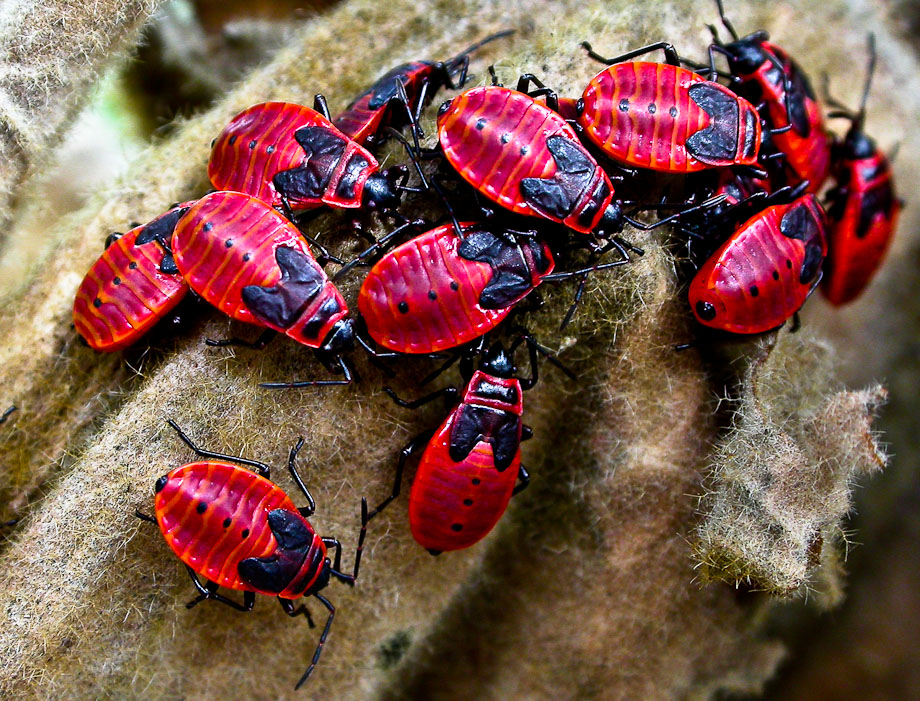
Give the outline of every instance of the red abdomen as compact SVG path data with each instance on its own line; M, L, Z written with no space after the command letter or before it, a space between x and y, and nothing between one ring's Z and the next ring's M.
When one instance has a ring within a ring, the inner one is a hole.
M878 152L870 158L842 161L837 179L840 185L828 211L829 227L828 255L824 265L824 275L821 286L822 293L832 304L842 305L856 298L868 284L880 265L893 237L901 205L893 190L893 182L889 163L882 153Z
M772 206L748 220L700 268L690 285L689 300L697 320L704 325L735 333L758 333L772 329L783 323L802 306L818 279L821 264L827 252L825 215L814 196L809 194L801 197L790 204Z
M583 108L578 120L588 137L610 157L633 166L668 172L693 172L712 167L739 164L753 165L757 160L761 136L759 119L753 106L723 86L707 80L687 69L666 64L645 62L629 62L614 65L598 74L587 86L582 97Z
M113 352L128 347L137 341L173 309L184 297L189 288L181 275L164 273L160 269L166 251L156 239L136 246L136 239L147 226L132 229L110 245L86 274L77 292L73 309L74 326L78 333L97 351ZM148 227L177 214L172 210L151 222Z
M430 353L461 345L479 337L496 326L507 315L514 304L529 293L553 268L553 258L547 246L533 240L513 245L470 222L463 222L466 243L460 240L450 223L436 228L394 249L374 265L363 284L358 299L358 307L372 338L383 347L405 353ZM493 285L503 270L507 276L514 275L518 285ZM501 294L492 293L499 286Z
M418 543L429 550L444 551L469 547L487 535L505 512L520 469L521 393L519 380L499 378L477 371L471 380L459 405L436 432L422 456L409 496L409 515L412 534ZM507 423L516 428L513 445L510 449L481 437L473 440L471 449L459 461L451 457L451 452L457 450L458 433L464 433L464 424L486 423L485 434L510 434L514 431L489 431L489 421ZM495 452L503 450L512 453L501 470L496 468Z
M175 469L158 482L155 504L156 518L165 539L177 556L197 573L221 586L233 589L294 598L309 586L319 573L313 573L317 559L322 562L325 555L325 545L299 513L287 495L272 482L244 468L226 463L205 461L188 464ZM279 551L279 545L268 524L268 513L276 509L291 511L313 537L302 571L291 580L299 591L265 591L249 584L240 577L239 563L248 558L267 558Z
M304 152L294 138L294 131L303 126L314 126L328 123L318 112L305 106L282 102L268 102L254 105L242 111L231 120L215 140L208 166L208 176L216 190L228 190L246 193L274 206L279 206L281 201L271 179L276 173L298 167L303 160Z
M319 348L336 322L346 316L348 311L344 299L316 261L296 227L264 202L244 194L233 192L215 192L203 198L180 219L173 236L172 245L178 268L192 289L212 305L237 320L275 329L312 348Z
M364 184L369 176L378 169L377 161L366 150L343 134L328 120L313 109L293 103L270 102L254 105L234 117L215 140L208 169L209 178L216 189L247 193L273 206L280 206L282 193L292 208L302 210L326 205L343 208L360 208Z
M586 234L597 227L612 199L613 191L609 178L579 142L574 131L564 118L525 94L500 86L485 86L466 91L441 108L438 119L439 142L446 158L462 177L486 197L515 213L546 218Z

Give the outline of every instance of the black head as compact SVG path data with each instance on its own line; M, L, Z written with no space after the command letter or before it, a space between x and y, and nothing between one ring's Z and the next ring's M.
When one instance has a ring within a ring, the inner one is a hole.
M401 195L394 182L381 173L372 173L365 182L362 197L363 205L372 208L390 210L395 209L400 203Z
M877 152L877 147L873 139L870 137L854 122L853 126L849 129L841 146L841 154L843 158L850 160L858 160L872 157Z
M727 58L731 72L736 75L754 73L769 57L767 51L763 46L760 34L753 34L720 47Z
M624 215L620 202L614 199L610 202L601 219L597 228L605 234L616 234L622 232L624 227Z
M168 481L168 475L162 475L155 483L155 493L159 493L166 485Z
M354 321L352 318L344 318L335 323L335 324L326 337L320 351L336 354L342 351L349 350L353 347L355 338Z
M481 370L497 377L504 378L512 378L516 371L512 355L508 353L500 342L496 342L488 350L480 365Z

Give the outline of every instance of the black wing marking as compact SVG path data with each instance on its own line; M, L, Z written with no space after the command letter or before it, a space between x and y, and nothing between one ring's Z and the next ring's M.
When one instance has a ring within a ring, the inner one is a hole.
M268 524L278 543L278 549L270 556L258 558L246 558L239 563L238 571L244 582L260 590L276 593L283 591L299 572L305 560L313 541L313 534L297 513L283 509L276 509L268 513Z
M519 246L508 242L488 231L477 231L468 235L461 244L458 250L461 257L468 260L489 263L494 273L492 278L482 292L478 301L482 309L504 309L529 292L533 287L531 272ZM541 260L547 265L541 248Z
M154 240L156 240L164 246L168 248L178 220L188 211L189 207L179 209L175 209L168 212L155 219L144 227L135 239L135 246L144 245Z
M555 218L563 219L571 213L578 202L583 192L592 180L597 165L580 145L566 136L554 135L546 139L546 144L557 166L557 170L552 178L526 178L521 180L520 189L525 201L536 211Z
M277 191L283 195L292 199L320 199L327 187L335 169L347 146L347 141L342 136L323 126L306 126L295 131L294 137L305 153L305 158L301 166L293 169L278 172L273 176L272 181Z
M886 181L876 187L868 189L863 195L860 204L859 219L855 236L860 239L865 238L878 217L891 218L895 201L890 181Z
M804 202L791 207L784 215L780 223L780 230L784 236L803 241L805 248L805 253L800 275L801 284L809 284L814 280L819 271L824 258L823 247L823 224L816 219L813 211Z
M498 410L486 406L464 404L460 407L450 435L449 452L450 458L455 462L461 462L467 457L478 442L483 441L488 442L492 447L495 466L499 472L504 471L511 463L519 447L520 425L520 417L510 412Z
M273 287L266 287L251 285L244 287L241 296L244 303L257 319L282 328L288 328L299 318L307 306L322 289L325 281L325 275L313 258L295 249L280 245L276 250L276 260L282 272L281 280Z
M737 153L739 124L739 109L737 100L731 95L725 93L706 81L690 85L689 94L696 104L708 114L711 121L709 126L691 135L686 141L687 152L703 163L709 163L727 160L733 160Z

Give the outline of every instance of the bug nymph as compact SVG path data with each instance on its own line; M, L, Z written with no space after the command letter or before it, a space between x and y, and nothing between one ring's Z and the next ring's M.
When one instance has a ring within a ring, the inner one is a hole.
M533 435L522 423L523 405L522 393L532 388L538 380L536 356L538 351L552 358L531 337L523 335L506 350L501 343L494 343L483 355L479 369L473 372L460 371L469 378L457 404L439 428L416 436L401 452L392 493L371 514L371 519L399 495L404 467L411 454L424 450L415 475L409 498L409 521L414 539L433 554L470 547L486 536L502 517L512 496L528 486L529 475L521 463L520 443ZM515 349L525 340L528 346L531 369L531 378L517 378L513 356ZM415 408L443 396L458 397L457 387L448 387L409 403L386 390L400 406Z
M315 512L315 502L295 467L296 456L305 442L302 437L290 451L288 465L291 476L307 500L308 506L297 508L286 494L270 480L270 469L265 463L199 449L173 420L169 424L195 453L206 460L180 466L159 478L155 484L155 518L136 511L137 517L158 525L165 540L184 564L199 595L186 605L190 608L205 600L215 600L244 613L253 610L256 592L276 597L286 614L293 617L303 614L312 628L312 620L304 604L296 608L293 601L302 597L313 597L323 604L329 614L310 663L294 688L299 688L310 676L318 661L335 615L335 607L320 593L333 578L353 587L358 575L368 516L366 499L361 502L361 524L353 572L349 574L341 571L341 546L337 539L319 537L307 519ZM244 592L242 604L218 593L220 587ZM327 556L329 548L335 549L334 561Z

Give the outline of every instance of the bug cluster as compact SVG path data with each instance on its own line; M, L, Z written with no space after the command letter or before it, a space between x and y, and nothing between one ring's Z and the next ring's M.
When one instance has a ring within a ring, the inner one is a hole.
M387 72L333 119L320 95L312 107L286 102L257 103L236 115L214 139L207 173L216 191L172 208L147 224L113 236L79 288L74 306L75 329L97 351L116 351L131 345L169 315L190 290L229 316L265 330L256 342L208 341L260 347L278 332L312 349L341 378L265 384L272 388L346 384L354 380L347 355L358 345L377 356L448 353L460 361L465 387L447 387L414 401L394 400L409 408L448 395L456 404L440 426L415 438L400 453L392 493L370 512L365 500L353 572L343 573L338 540L318 537L307 520L315 505L295 466L300 443L290 453L289 471L309 504L300 509L271 481L265 464L201 450L171 421L183 441L205 460L176 468L156 482L155 516L138 515L157 524L190 573L200 600L211 599L249 611L258 592L278 597L286 614L310 616L295 600L312 595L330 611L314 655L298 686L311 675L333 620L334 606L319 593L333 578L354 585L368 522L399 495L404 467L411 455L422 452L409 499L410 529L419 544L435 553L469 547L488 534L528 478L519 446L531 433L523 423L523 393L536 383L542 346L518 326L499 328L520 302L545 281L582 279L595 270L623 265L641 251L620 236L626 225L647 230L669 222L688 244L695 270L687 287L688 306L700 324L733 333L761 333L786 323L818 285L833 304L843 304L858 296L878 266L893 233L899 208L887 159L863 129L875 47L862 101L856 113L833 101L830 116L851 121L841 141L824 127L824 111L801 67L762 31L740 38L718 5L730 42L724 43L713 26L708 65L689 62L663 41L607 60L584 43L589 56L606 64L578 97L561 97L531 74L523 75L514 90L498 83L465 89L437 109L437 146L423 150L419 118L439 88L463 89L472 50L512 32L490 36L450 60L409 62ZM308 211L323 207L378 212L394 229L348 263L333 256L312 236ZM680 198L643 203L629 196L639 179L663 172L683 177ZM391 135L403 142L415 165L382 169L372 150ZM435 197L449 213L441 223L421 220L402 202L406 193ZM334 278L369 265L353 315ZM589 262L576 270L556 270L557 261L582 248ZM531 376L518 377L513 356L526 347ZM677 210L649 224L636 218L639 211ZM245 592L242 604L219 594L219 587ZM665 63L633 60L661 50ZM439 160L435 174L419 166L425 157ZM719 55L727 58L728 74L716 70ZM325 269L329 263L342 266L332 279Z

